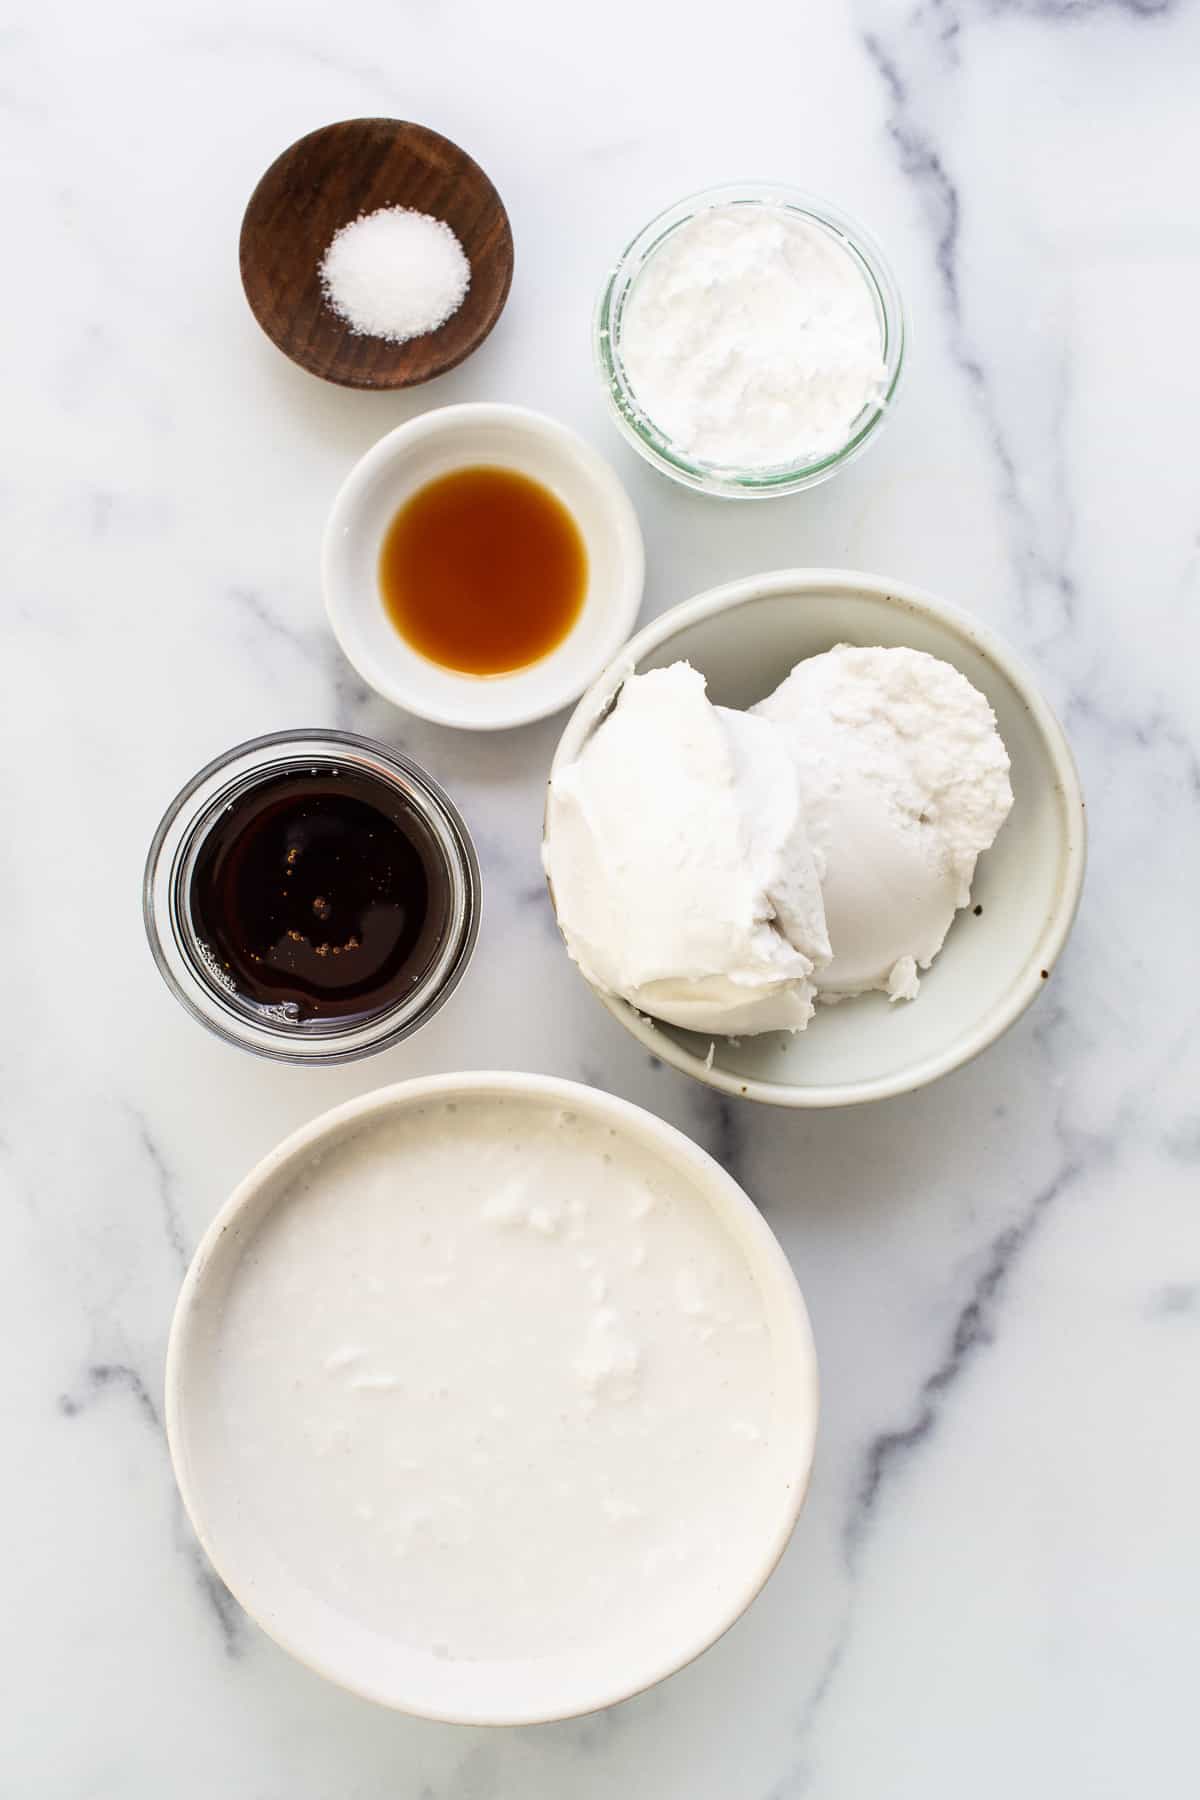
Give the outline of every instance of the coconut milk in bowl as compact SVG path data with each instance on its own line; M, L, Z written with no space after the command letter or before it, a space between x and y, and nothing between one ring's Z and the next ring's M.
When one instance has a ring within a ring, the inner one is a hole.
M715 1640L749 1604L784 1549L806 1489L816 1424L816 1364L803 1300L782 1250L744 1193L702 1150L639 1108L568 1082L523 1075L464 1075L416 1080L340 1107L284 1144L236 1192L200 1249L181 1296L168 1357L168 1424L174 1464L192 1521L217 1570L244 1606L279 1643L324 1675L374 1700L431 1717L480 1724L569 1717L616 1701L675 1671Z

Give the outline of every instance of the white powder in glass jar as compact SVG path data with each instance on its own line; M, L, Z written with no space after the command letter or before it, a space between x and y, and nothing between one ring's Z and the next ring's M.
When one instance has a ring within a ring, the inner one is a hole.
M359 216L336 232L321 261L320 278L328 305L349 324L351 333L401 343L438 329L459 309L470 285L470 264L455 233L444 221L408 208L390 207Z
M866 278L849 249L819 223L779 206L729 204L708 208L674 231L651 256L633 283L621 324L620 355L636 403L657 430L688 458L718 468L745 470L820 460L845 446L856 418L882 393L886 380L880 317Z

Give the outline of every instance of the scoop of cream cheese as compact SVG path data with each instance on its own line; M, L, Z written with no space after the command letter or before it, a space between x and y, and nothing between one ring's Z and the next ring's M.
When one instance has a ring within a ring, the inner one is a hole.
M550 786L544 859L567 949L593 984L655 1017L688 1029L736 1035L804 1027L813 1014L813 971L831 955L818 876L806 831L798 767L785 733L771 721L711 705L702 675L684 663L625 680L618 703L575 761L556 775Z
M967 904L978 855L992 845L1012 806L1009 759L988 702L957 669L925 653L907 648L857 648L844 645L804 661L752 712L787 731L820 880L833 956L814 975L821 999L832 1000L879 989L895 999L916 997L919 969L927 969L942 946L957 909Z

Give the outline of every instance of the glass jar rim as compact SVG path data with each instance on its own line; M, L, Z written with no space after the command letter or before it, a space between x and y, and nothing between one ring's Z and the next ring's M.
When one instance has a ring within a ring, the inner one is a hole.
M240 743L204 765L177 793L166 809L150 844L143 880L143 919L152 956L167 987L194 1018L225 1041L274 1060L305 1064L342 1063L376 1052L412 1034L446 1002L466 970L480 929L481 877L474 846L459 810L435 778L404 753L365 737L330 729L311 728L271 733ZM184 887L198 850L223 804L283 770L310 760L319 765L353 767L393 787L419 817L443 860L449 893L448 922L431 962L411 992L391 1005L365 1017L293 1023L275 1009L246 1002L197 951L187 924Z
M619 429L644 459L675 480L698 491L730 498L768 498L800 491L831 477L865 450L893 408L905 364L908 330L902 298L888 261L874 236L854 218L809 192L779 182L745 181L718 185L689 194L656 215L635 235L605 279L596 306L593 324L594 353L609 405ZM637 277L667 237L703 212L722 205L749 205L786 210L806 216L835 238L851 253L872 295L879 318L886 375L884 390L857 415L845 444L819 457L755 469L732 469L685 456L639 405L621 359L620 341L623 310Z

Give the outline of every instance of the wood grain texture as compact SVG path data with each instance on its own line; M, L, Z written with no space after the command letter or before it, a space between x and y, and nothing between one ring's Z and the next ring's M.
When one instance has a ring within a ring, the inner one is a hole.
M510 223L497 191L479 165L457 145L426 126L382 118L341 121L312 132L288 148L263 175L251 198L243 220L240 242L241 277L249 304L263 330L290 359L317 376L352 388L389 389L421 383L461 363L489 334L505 304L512 278L513 250ZM405 206L446 220L460 241L471 266L471 283L461 308L439 329L401 344L354 334L324 300L318 268L334 232L361 214L389 206Z

